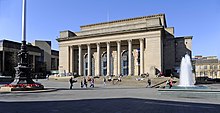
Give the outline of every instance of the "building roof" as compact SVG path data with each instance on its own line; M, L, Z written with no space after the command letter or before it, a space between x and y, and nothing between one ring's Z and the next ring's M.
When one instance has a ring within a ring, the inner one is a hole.
M132 18L119 20L112 21L108 22L104 22L92 24L80 26L81 29L84 29L88 27L93 27L103 25L108 25L114 23L125 22L135 20L145 19L158 17L162 17L164 20L165 21L164 25L166 28L165 14L156 14L154 15L144 16Z
M20 50L21 46L21 43L13 41L7 40L3 39L5 40L0 40L0 46L1 44L4 49L4 47L18 49ZM30 51L37 52L41 52L42 51L39 47L30 45L29 44L28 42L27 46L27 50Z
M218 59L197 59L195 63L198 64L208 64L215 63L219 63Z
M100 23L87 25L81 26L81 31L77 32L73 32L68 30L60 32L60 36L57 40L58 42L62 41L73 40L81 38L89 38L93 37L110 35L121 34L135 32L139 32L149 30L155 30L162 29L167 27L165 18L165 14L155 14L157 15L153 15L140 17L126 19Z
M59 56L59 51L55 50L51 50L51 55L58 56Z

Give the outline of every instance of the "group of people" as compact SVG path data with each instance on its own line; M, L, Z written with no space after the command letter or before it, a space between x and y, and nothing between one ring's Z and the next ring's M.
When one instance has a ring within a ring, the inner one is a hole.
M83 88L87 88L88 84L88 82L90 82L90 86L88 86L94 88L95 84L94 86L95 82L95 81L93 77L92 78L88 77L88 81L84 76L83 81L82 79L80 84L82 89Z
M87 80L85 76L82 81L81 79L80 86L82 88L87 88L88 86L89 81L90 82L90 86L89 87L94 88L95 86L95 81L94 77L88 77ZM103 80L103 85L106 86L107 79L110 83L110 81L112 81L114 82L114 79L110 78L106 79L108 78L104 77ZM70 85L70 89L72 89L73 85L74 81L75 82L72 76L69 80ZM117 78L117 81L120 82L122 81L121 76Z
M88 85L88 82L90 82L90 87L94 88L94 78L90 78L90 77L88 77L88 80L84 77L83 80L81 80L81 84L80 85L81 85L81 88L87 88ZM73 79L73 77L72 77L69 79L69 83L70 83L70 89L72 89L73 85L74 82L76 82L76 80ZM87 81L89 81L87 82Z
M95 84L95 82L94 77L88 77L88 78L87 80L85 76L82 81L81 79L81 85L80 83L82 89L83 88L87 88L88 84L88 82L90 82L90 86L88 86L94 88ZM166 84L169 85L169 88L172 88L173 84L173 82L172 75L169 80L166 81ZM72 89L73 85L74 81L75 82L77 81L73 79L73 78L72 76L69 80L70 84L70 89ZM148 83L146 87L151 87L151 80L152 79L148 78L147 83ZM103 85L106 86L106 81L107 81L105 76L103 79ZM121 77L119 76L117 80L119 82L121 82ZM112 81L112 78L108 78L108 81Z

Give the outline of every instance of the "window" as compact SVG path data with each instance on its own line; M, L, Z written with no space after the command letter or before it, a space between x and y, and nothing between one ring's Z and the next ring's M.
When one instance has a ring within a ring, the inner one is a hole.
M214 66L210 65L210 69L213 69L213 67Z
M207 76L208 76L208 74L205 70L204 75Z
M105 52L102 56L101 61L102 65L101 63L102 67L101 68L102 74L102 75L106 76L107 74L107 53Z
M201 64L200 69L203 69L203 66Z
M200 72L200 76L204 75L203 72Z
M217 65L213 65L213 67L216 71L217 68Z
M124 66L128 66L128 61L126 60L123 61L123 66L126 67Z
M124 51L122 54L122 75L128 75L128 51Z
M107 61L103 61L103 66L106 67L107 67Z
M207 65L204 65L204 69L207 69Z
M85 63L85 68L88 68L88 62Z

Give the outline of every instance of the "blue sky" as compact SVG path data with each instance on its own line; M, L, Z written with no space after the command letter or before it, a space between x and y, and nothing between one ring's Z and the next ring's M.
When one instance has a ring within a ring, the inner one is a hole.
M52 41L52 48L58 50L58 44L55 39L59 36L59 32L64 30L79 31L80 26L90 24L102 22L107 22L109 14L109 21L115 20L143 16L162 13L166 13L167 26L175 28L175 36L193 36L193 55L202 55L206 56L211 55L217 55L220 59L220 48L219 44L220 40L220 0L27 0L27 41L32 43L35 39L40 40L48 40ZM0 39L6 39L16 41L21 41L21 24L22 4L22 0L0 0Z

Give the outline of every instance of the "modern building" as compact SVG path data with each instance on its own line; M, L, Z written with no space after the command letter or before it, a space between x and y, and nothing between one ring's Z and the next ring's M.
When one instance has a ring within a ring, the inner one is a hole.
M180 66L181 59L187 52L191 57L192 41L192 36L174 37L174 27L167 27L166 19L164 14L156 14L158 15L153 15L106 22L80 26L81 31L77 32L73 32L68 30L60 32L60 36L57 40L59 43L59 70L61 74L72 73L76 73L79 75L99 76L102 75L117 75L115 76L124 75L139 75L149 73L153 77L156 73L162 72L167 75L173 72L175 68Z
M220 63L218 58L216 57L218 56L206 56L208 57L200 56L195 56L194 60L194 64L196 77L207 77L213 79L220 79Z
M51 47L51 41L46 41L38 40L34 40L36 41L32 43L33 46L37 46L38 47L42 50L43 50L42 57L43 55L43 60L46 64L46 67L47 71L56 70L58 70L59 56L59 52L55 50L52 50Z
M49 71L54 70L58 70L58 65L59 55L58 57L59 52L55 50L51 50L51 46L50 41L35 41L35 43L36 47L29 43L27 44L27 48L29 55L29 63L32 68L32 73L37 74L44 74ZM17 55L21 47L21 43L11 41L7 40L0 40L0 74L3 75L9 76L10 75L14 76L15 71L14 68L15 67L17 66L18 60ZM47 54L48 50L51 51L51 52ZM42 46L47 46L45 47ZM50 62L47 62L48 61Z

